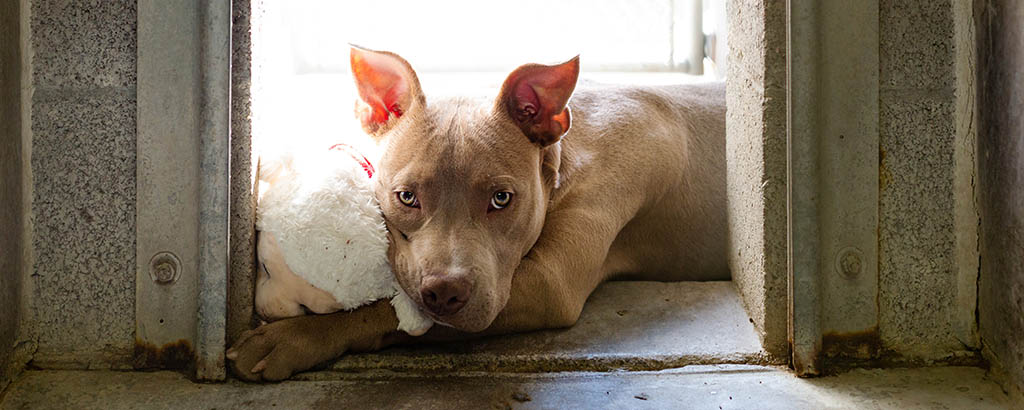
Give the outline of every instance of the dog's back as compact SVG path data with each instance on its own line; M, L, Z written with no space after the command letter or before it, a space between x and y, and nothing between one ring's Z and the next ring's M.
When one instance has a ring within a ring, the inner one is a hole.
M622 229L610 251L605 266L605 275L656 280L701 280L728 279L727 248L725 137L725 85L720 83L641 87L613 86L585 83L580 84L570 104L573 110L573 123L569 133L563 139L562 192L595 190L591 197L602 197L599 191L617 188L626 194L644 196L643 206Z

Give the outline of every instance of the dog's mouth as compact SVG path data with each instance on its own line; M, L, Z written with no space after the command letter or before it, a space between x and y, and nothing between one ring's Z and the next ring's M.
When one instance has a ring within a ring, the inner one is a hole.
M481 331L489 327L493 319L488 316L491 304L485 300L472 300L483 295L474 294L463 308L455 312L447 313L440 313L432 311L426 305L421 296L414 299L417 309L432 320L437 324L465 332L471 333Z
M428 317L436 324L459 330L464 330L459 326L457 324L457 320L452 320L458 317L458 313L447 315L440 315L431 311L425 306L421 300L416 300L416 307L420 312Z
M457 329L457 327L452 324L445 321L437 317L433 314L429 312L424 310L420 306L421 311L422 311L426 314L437 324L439 324L448 327Z
M394 273L400 286L415 304L418 311L438 324L466 332L473 332L483 330L490 326L508 297L500 294L508 291L508 286L501 286L499 277L504 276L487 265L487 260L470 263L463 258L457 264L427 263L409 263L417 259L410 249L399 249L407 252L394 252L389 255ZM397 241L402 241L401 230L391 230ZM445 302L453 299L458 306Z
M418 311L438 324L458 329L458 325L452 324L457 320L452 320L462 312L456 312L452 314L444 315L437 314L429 309L419 291L419 285L414 286L413 283L419 283L418 279L408 281L402 279L412 276L417 278L420 276L414 275L409 275L408 273L400 274L396 272L400 286L406 294L412 298Z

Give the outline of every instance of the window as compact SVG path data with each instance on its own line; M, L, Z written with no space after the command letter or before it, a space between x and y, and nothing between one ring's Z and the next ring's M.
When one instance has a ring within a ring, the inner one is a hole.
M725 50L715 40L719 35L724 39L724 1L680 0L645 0L565 1L523 0L513 4L464 0L429 2L410 0L389 1L386 7L374 2L341 2L326 0L308 0L267 5L277 17L268 19L268 28L283 34L273 53L296 74L346 72L349 66L345 46L348 42L372 48L396 51L413 63L420 72L504 71L529 61L562 61L576 54L583 54L584 71L672 72L701 73L706 64L713 75L717 71L710 59L704 60L705 34L713 41L706 45Z
M580 53L583 77L604 82L659 84L724 79L726 54L725 0L559 1L525 0L514 3L456 0L441 2L396 0L385 3L310 0L264 3L254 38L254 144L257 149L280 149L280 144L319 143L320 138L331 139L323 130L337 129L341 119L350 127L350 107L353 96L348 59L348 43L397 52L413 64L428 96L437 91L498 85L511 70L524 63L557 63ZM274 140L260 136L284 134L305 137Z

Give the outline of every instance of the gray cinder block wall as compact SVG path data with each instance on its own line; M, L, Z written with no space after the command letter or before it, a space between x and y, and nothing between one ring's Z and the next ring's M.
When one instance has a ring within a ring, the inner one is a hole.
M136 82L136 2L123 0L55 1L31 1L29 38L31 49L31 185L32 263L27 270L27 311L24 317L27 338L36 342L35 363L44 367L130 367L134 332L136 160L135 86Z
M958 111L959 105L974 97L962 91L971 84L969 72L958 72L958 61L971 55L971 41L957 43L958 39L970 38L970 14L965 14L960 0L935 1L929 0L902 1L881 0L879 14L880 67L879 104L880 160L879 181L879 335L884 348L906 356L928 360L953 358L958 353L977 348L977 337L970 324L975 323L977 267L977 232L970 229L979 224L970 181L973 173L973 158L973 130L964 126L972 122L971 112Z
M974 4L978 28L978 101L979 115L978 138L978 163L982 218L980 300L979 310L981 335L984 351L1008 391L1015 392L1018 399L1024 401L1024 312L1024 117L1020 114L1024 108L1024 84L1021 80L1021 70L1024 65L1024 3L992 0L976 0Z
M22 182L23 155L21 125L21 83L20 4L15 1L0 2L0 393L4 389L18 370L12 364L21 302L21 284L24 232Z
M727 87L727 128L730 134L727 142L730 230L730 266L736 286L767 351L778 359L787 360L787 274L786 197L786 2L781 0L736 0L727 3L730 57Z

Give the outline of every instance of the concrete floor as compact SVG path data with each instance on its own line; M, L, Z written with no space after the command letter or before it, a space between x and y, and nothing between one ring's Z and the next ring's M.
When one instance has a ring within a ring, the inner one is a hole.
M328 408L674 408L838 409L861 408L995 409L1010 408L1009 400L981 369L965 367L876 370L858 370L832 378L796 379L785 368L771 367L731 282L685 283L615 282L603 285L588 302L579 323L573 328L491 338L458 343L390 349L379 353L347 356L320 371L299 374L286 383L261 385L233 381L223 384L194 384L177 372L141 372L42 370L29 371L11 385L0 402L0 409L47 408L121 409Z
M997 385L986 378L983 369L962 367L874 370L857 370L840 376L800 380L781 368L747 365L695 365L677 369L649 372L582 372L530 374L491 373L465 373L453 375L413 376L387 372L369 372L333 380L298 381L261 385L233 381L225 384L194 384L175 372L140 373L101 371L30 371L13 384L0 403L1 409L181 409L270 408L278 409L377 408L421 409L518 408L678 408L729 409L1012 409L1012 405Z
M330 368L336 371L358 371L370 369L383 369L407 372L466 371L550 372L559 371L656 370L694 364L770 364L737 294L733 282L668 282L607 282L593 294L586 304L578 322L572 328L495 337L458 343L391 349L379 353L345 356Z

